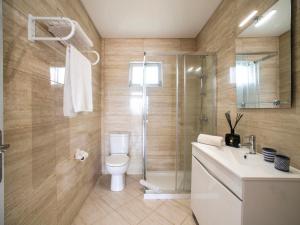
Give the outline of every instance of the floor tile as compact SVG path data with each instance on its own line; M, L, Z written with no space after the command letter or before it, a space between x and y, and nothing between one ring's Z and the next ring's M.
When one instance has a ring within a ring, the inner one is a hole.
M137 224L140 222L153 212L153 209L150 208L146 206L143 202L138 199L135 199L117 209L117 212L128 222L133 225L133 224Z
M102 198L111 208L115 209L125 204L134 198L134 197L127 193L128 192L122 191L120 192L111 192L102 197Z
M150 199L145 200L143 195L140 195L136 198L143 202L144 205L145 203L145 205L153 210L157 209L165 200L160 200Z
M73 222L72 225L86 225L86 224L82 218L78 215Z
M185 211L184 207L180 205L174 201L170 200L166 200L157 210L158 214L159 214L165 218L172 223L176 225L180 225L188 215L187 211Z
M114 210L100 200L98 199L93 199L89 196L87 200L85 202L79 213L79 216L82 218L86 225L91 225L97 221L100 220L105 217L108 213L112 213L113 211Z
M110 214L109 214L100 220L96 221L93 225L132 225L128 223L118 214L119 213L114 212Z
M162 200L145 200L143 197L143 189L139 183L140 176L126 176L126 185L124 190L120 192L114 192L110 191L110 176L105 175L100 177L97 183L80 210L72 225L196 225L193 219L190 207L190 199Z
M128 183L124 189L124 191L131 195L131 196L136 197L144 193L144 190L142 186L137 182L135 181L137 180L133 180L133 182Z
M155 212L153 213L148 217L140 223L138 224L141 225L172 225L172 223L171 223L163 217L158 214L158 213Z
M194 222L194 218L191 216L190 216L186 217L186 218L182 224L183 225L197 225L195 221Z
M190 209L191 205L191 203L190 199L176 199L175 201L179 203L189 209Z
M110 189L106 187L100 186L100 184L96 184L95 188L92 190L91 195L92 195L96 198L101 198L106 195L111 193L111 190Z

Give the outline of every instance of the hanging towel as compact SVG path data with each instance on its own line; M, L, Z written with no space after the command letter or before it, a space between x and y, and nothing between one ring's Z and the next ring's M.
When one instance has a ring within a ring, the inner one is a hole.
M93 112L92 87L92 79L91 64L89 60L83 55L72 45L68 45L66 52L66 64L64 84L64 116L73 117L79 112Z
M219 147L223 146L224 145L223 141L224 143L223 137L210 135L204 134L200 134L197 139L198 142L201 143L209 145L211 145Z

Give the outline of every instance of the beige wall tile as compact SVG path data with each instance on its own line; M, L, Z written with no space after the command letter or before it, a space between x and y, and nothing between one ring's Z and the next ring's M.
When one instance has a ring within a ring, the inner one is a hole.
M5 224L24 225L66 225L71 224L75 216L78 212L89 191L96 182L96 176L100 171L100 134L101 116L100 107L101 93L100 64L93 68L93 83L94 113L81 115L73 119L65 118L63 114L63 85L51 81L50 72L50 67L63 67L65 63L65 47L57 42L30 42L27 38L27 15L30 13L36 16L66 16L76 20L80 23L93 41L96 48L100 53L101 39L81 4L78 0L72 2L52 0L44 1L4 1L3 5L4 11L4 127L6 142L12 145L6 155L5 166ZM76 162L73 158L74 151L79 147L86 149L91 157L85 162ZM38 32L45 35L50 34L39 25Z
M105 163L105 155L109 155L109 133L113 131L127 131L131 133L130 156L131 158L129 168L127 172L130 174L142 173L143 160L142 155L142 88L128 87L129 77L129 69L128 64L132 61L143 61L143 55L144 51L165 53L179 51L190 51L195 50L196 44L194 39L104 39L105 58L104 67L104 75L102 79L104 86L104 94L102 98L103 109L102 120L102 143L104 143L102 150L102 171L106 174ZM175 168L175 154L176 148L174 147L176 131L176 56L153 56L149 55L146 60L153 61L162 61L164 74L163 87L148 88L147 93L149 97L149 114L148 133L147 140L149 144L148 149L149 156L148 161L148 169L155 170L171 170Z
M237 112L235 88L229 81L229 68L235 64L235 44L236 34L241 31L237 26L239 22L255 8L260 15L276 1L274 0L255 1L229 0L224 0L215 12L198 36L197 41L199 50L215 52L217 56L217 134L223 136L228 131L228 127L223 114L230 109L232 113ZM293 64L293 88L293 105L291 109L265 109L241 110L245 114L238 128L238 133L242 136L252 134L257 135L258 145L258 149L265 146L276 148L282 153L290 156L293 165L300 167L300 144L296 141L299 134L299 119L295 119L300 116L298 110L299 104L298 96L299 94L299 74L300 47L298 35L300 34L300 24L299 20L300 16L299 9L299 2L293 0L294 4L292 7L294 18L292 18L293 22L294 35L293 42L294 55Z

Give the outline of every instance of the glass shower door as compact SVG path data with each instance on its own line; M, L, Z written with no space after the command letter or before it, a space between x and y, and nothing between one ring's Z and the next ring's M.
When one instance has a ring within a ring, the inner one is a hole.
M158 187L163 192L175 191L176 185L176 86L177 82L176 63L176 55L146 55L145 66L146 70L149 65L157 63L161 65L161 76L157 76L155 71L153 70L144 76L152 76L161 78L157 85L147 85L145 96L145 111L147 120L146 129L146 164L146 178L148 182Z
M191 184L191 165L192 151L191 142L196 141L197 137L200 133L215 134L215 61L213 56L197 55L146 55L144 62L144 78L149 80L149 76L158 77L163 79L155 85L150 85L145 82L143 98L144 106L143 134L144 154L144 172L145 178L150 184L155 186L159 189L161 193L189 193ZM157 76L155 71L147 71L147 66L157 64L161 65L161 76Z

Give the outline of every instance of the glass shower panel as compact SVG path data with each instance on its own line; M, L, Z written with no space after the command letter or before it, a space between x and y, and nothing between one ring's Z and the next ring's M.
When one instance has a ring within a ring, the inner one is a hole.
M216 129L215 94L215 57L202 55L146 55L144 64L146 68L149 63L159 63L162 68L161 73L163 82L161 86L148 86L144 84L144 92L143 96L144 108L144 123L145 131L143 136L144 148L144 171L145 179L151 184L159 188L162 193L189 193L191 184L191 165L192 151L191 142L196 141L197 137L200 133L215 134ZM145 68L144 70L144 78L146 75ZM150 191L146 193L154 193Z
M211 134L215 134L216 130L216 126L215 109L216 105L215 100L215 56L184 55L178 57L178 107L178 121L177 125L178 133L178 140L177 173L177 186L176 188L178 192L189 192L191 187L191 165L192 153L191 142L196 141L199 133Z
M162 67L162 85L154 87L147 87L146 94L145 103L147 110L147 117L146 152L147 163L146 164L146 177L147 181L154 185L159 187L161 191L175 191L176 185L176 107L176 55L148 55L146 58L146 65L154 62L161 63Z

